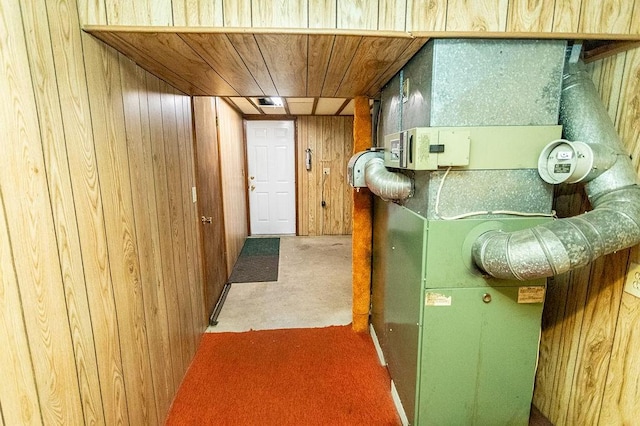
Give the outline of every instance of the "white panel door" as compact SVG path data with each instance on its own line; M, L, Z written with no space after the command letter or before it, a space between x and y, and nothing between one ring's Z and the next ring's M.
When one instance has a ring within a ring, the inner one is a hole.
M279 234L295 234L296 230L295 202L295 163L294 140L294 126L293 121L246 121L247 136L248 172L250 222L252 235Z

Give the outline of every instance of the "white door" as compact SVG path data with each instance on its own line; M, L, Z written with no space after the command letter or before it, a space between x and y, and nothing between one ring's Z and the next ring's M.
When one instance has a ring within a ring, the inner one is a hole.
M295 166L294 143L294 128L293 121L246 121L247 134L248 172L250 222L252 235L279 234L295 234L296 230L295 199Z

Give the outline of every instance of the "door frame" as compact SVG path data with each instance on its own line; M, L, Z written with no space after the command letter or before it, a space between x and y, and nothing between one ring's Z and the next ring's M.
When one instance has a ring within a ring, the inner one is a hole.
M245 185L245 195L247 210L246 212L248 236L252 235L250 215L249 190L248 156L247 147L248 143L247 136L247 121L292 121L294 130L294 165L295 186L294 190L295 194L295 236L299 236L299 207L300 189L299 185L300 179L298 168L299 161L298 154L298 125L297 116L283 115L248 115L243 117L243 133L245 170L247 170Z

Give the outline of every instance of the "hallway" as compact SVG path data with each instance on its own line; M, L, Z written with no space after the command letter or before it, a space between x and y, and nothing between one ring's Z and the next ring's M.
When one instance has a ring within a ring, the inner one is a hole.
M291 237L280 237L280 255L278 280L274 282L248 283L238 283L232 284L219 316L217 325L208 327L207 332L240 332L244 331L289 328L310 328L349 324L351 320L352 297L351 288L351 236Z
M207 424L319 425L330 424L357 425L361 424L400 425L389 390L389 378L386 368L381 367L369 335L354 333L351 329L351 236L296 237L281 237L278 281L232 284L215 326L210 326L201 341L198 350L173 402L166 425Z

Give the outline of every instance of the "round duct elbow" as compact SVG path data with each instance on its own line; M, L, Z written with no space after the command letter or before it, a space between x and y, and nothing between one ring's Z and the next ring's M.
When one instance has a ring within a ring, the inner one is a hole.
M477 239L473 246L472 251L473 258L478 267L495 278L517 280L526 280L558 274L558 269L554 262L556 261L562 264L568 263L565 253L561 250L559 255L550 259L545 251L544 245L540 244L540 229L532 228L510 233L498 231L490 231L483 234Z
M384 166L384 162L382 158L373 158L366 163L365 168L365 181L367 186L371 191L374 194L385 200L393 200L400 201L409 198L413 192L413 181L407 176L398 172L391 172Z
M473 243L472 256L477 266L491 276L502 279L529 280L557 275L585 265L602 256L634 245L640 242L640 187L632 186L613 191L599 198L594 210L574 217L557 220L531 228L513 232L490 231L483 234Z
M585 190L594 210L578 216L553 221L528 229L512 232L489 231L477 238L472 247L472 256L477 266L486 273L494 277L504 279L526 280L554 276L585 265L602 256L640 243L640 189L634 167L622 148L622 144L591 80L581 64L567 63L565 70L560 109L560 120L567 138L584 142L557 141L547 146L540 158L539 167L541 178L551 183L586 181Z

